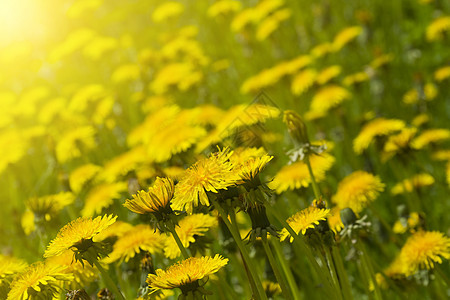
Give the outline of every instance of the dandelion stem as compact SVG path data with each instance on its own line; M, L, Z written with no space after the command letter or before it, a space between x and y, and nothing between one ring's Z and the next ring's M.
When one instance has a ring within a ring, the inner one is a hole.
M351 288L348 278L347 273L345 269L341 255L337 246L333 245L332 247L331 245L331 256L334 261L336 268L337 274L339 278L339 281L342 292L344 299L349 300L353 299Z
M215 199L211 199L211 201L214 205L214 206L218 211L223 221L228 228L232 235L239 249L251 275L251 276L255 283L258 295L256 295L257 299L264 300L268 300L264 290L260 279L256 271L256 268L251 260L246 248L243 244L240 236L238 231L235 230L230 222L227 217L227 215L223 209L218 203Z
M436 272L441 278L445 283L448 286L450 286L450 282L449 278L445 275L441 268L441 267L436 264L435 269Z
M169 224L171 225L167 226L168 229L172 235L178 246L184 259L188 259L190 256L182 243L180 238L179 237L173 224Z
M320 198L321 193L319 188L316 182L311 165L309 157L309 155L306 155L305 158L305 162L308 168L314 193L316 200L319 200Z
M376 300L380 300L384 298L381 296L381 292L377 283L376 280L374 272L366 250L364 245L362 241L358 240L355 245L358 250L360 251L361 255L361 259L363 271L365 271L368 276L368 281L369 279L372 283L374 287L374 295Z
M106 271L101 265L96 258L91 260L100 272L103 280L108 289L110 289L112 293L116 295L117 298L121 300L125 300L125 298L117 286L113 281L109 275Z
M280 285L282 292L286 298L287 299L293 299L291 292L287 286L284 278L281 273L273 255L272 251L270 248L270 246L267 241L267 237L264 236L262 239L262 243L268 259L274 273L277 280Z
M323 282L328 297L336 300L336 296L334 292L333 288L331 284L331 279L328 272L324 272L312 254L310 250L306 245L302 237L298 235L286 221L279 214L277 210L273 209L266 201L265 205L267 210L280 222L282 226L286 228L286 229L293 238L295 246L294 249L298 249L295 247L298 247L303 254L306 254L308 260L317 274Z
M340 287L339 280L336 269L330 250L327 245L324 245L325 257L325 261L327 264L331 275L332 281L336 290L336 294L337 294L339 299L343 299L342 291Z

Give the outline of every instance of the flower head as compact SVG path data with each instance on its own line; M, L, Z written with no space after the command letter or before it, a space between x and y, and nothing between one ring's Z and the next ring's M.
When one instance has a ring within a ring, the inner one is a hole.
M110 253L108 257L104 259L104 262L111 263L118 260L127 262L137 254L142 251L146 251L153 254L154 253L159 252L163 249L165 238L166 237L157 232L152 228L148 225L141 224L136 226L130 230L120 237L118 239L115 243L112 253Z
M417 174L410 178L405 179L402 181L398 183L391 189L391 194L396 195L404 193L409 193L413 191L415 189L427 186L433 185L435 181L433 177L431 175L424 173L420 173L422 174Z
M238 178L237 184L250 183L252 182L258 184L259 182L259 174L264 168L267 163L271 161L273 157L266 154L258 157L251 157L245 162L235 168L238 173Z
M383 191L385 186L381 181L380 178L364 171L356 171L343 179L339 184L338 189L332 200L336 203L338 207L343 208L350 207L356 214L362 211L367 205L378 197L379 193Z
M442 258L449 259L450 257L450 238L446 237L443 233L436 231L418 231L410 237L408 239L402 248L400 253L400 257L402 261L403 269L406 276L412 275L421 268L433 269L435 263L442 263Z
M130 210L134 212L139 214L154 213L165 210L170 206L170 202L174 195L174 181L170 178L161 178L157 177L155 182L153 186L149 188L148 192L143 191L139 191L137 194L133 195L133 199L129 200L126 200L124 206Z
M308 229L313 228L318 225L320 221L325 221L330 212L330 209L326 209L310 206L295 214L287 219L287 223L292 227L294 231L298 234L301 232L304 235ZM290 237L290 242L293 242L293 237L289 233L286 228L283 228L281 235L281 240L285 240L286 238Z
M98 234L107 228L117 220L117 216L109 215L104 215L103 217L99 216L94 219L90 218L83 218L81 217L73 221L61 228L56 237L56 238L51 241L44 254L46 258L59 255L68 250L73 250L82 246L83 242L87 240L92 240Z
M185 209L189 214L193 214L193 208L199 205L199 202L204 205L209 205L209 201L207 196L207 192L218 193L219 190L228 188L236 183L236 176L233 171L233 166L229 159L232 153L227 148L217 152L206 158L202 158L186 170L185 174L178 184L175 187L174 197L172 203L172 208L176 210L181 210Z
M176 232L185 248L188 248L190 244L196 242L196 237L204 236L207 231L211 228L217 225L217 219L212 216L204 214L193 214L186 217L179 221L178 226L175 228ZM175 259L181 254L180 250L175 241L173 237L169 237L165 240L164 251L165 255L170 259Z
M10 257L4 256L0 254L0 286L5 278L14 274L22 271L27 267L27 263L24 261L20 259L14 257Z
M72 280L72 275L64 273L65 266L52 265L40 262L30 266L14 279L11 284L11 290L9 291L7 300L53 299L61 289L60 281Z
M298 189L302 187L308 187L311 182L310 175L306 163L301 160L290 165L284 166L276 175L273 181L269 185L269 187L274 189L279 194L287 190L291 190ZM310 162L316 181L319 182L325 179L325 174L333 165L335 161L334 157L327 153L321 153L323 154L310 156Z
M199 258L197 257L192 257L177 263L171 266L166 270L162 270L160 269L156 270L156 274L149 274L147 282L152 290L155 291L162 289L169 289L180 288L183 292L183 294L188 293L191 287L198 288L198 280L215 273L228 263L228 260L217 254L213 257L205 256Z
M393 133L406 127L404 121L396 119L390 119L378 118L371 121L364 126L358 135L353 142L353 148L356 154L360 154L369 147L370 143L378 136L385 136Z
M101 213L103 209L108 207L112 205L115 199L119 199L122 193L126 191L128 187L126 182L117 182L113 183L105 183L98 185L91 190L86 197L85 205L80 214L85 217L90 217Z
M446 129L430 129L424 131L412 141L412 147L416 149L422 149L429 145L434 143L438 143L450 139L450 130Z

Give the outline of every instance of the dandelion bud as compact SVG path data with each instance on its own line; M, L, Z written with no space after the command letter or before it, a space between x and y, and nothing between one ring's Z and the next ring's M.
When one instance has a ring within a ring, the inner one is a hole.
M300 145L305 144L309 144L309 142L306 125L302 119L299 114L294 111L290 110L286 110L284 113L283 121L285 122L288 128L289 133L294 140L294 142L300 144Z
M346 227L350 225L354 224L357 219L357 218L355 214L351 208L343 208L340 213L341 219L343 223Z
M67 292L66 295L66 300L89 300L91 299L89 295L87 294L85 290L81 289L79 290L72 290Z

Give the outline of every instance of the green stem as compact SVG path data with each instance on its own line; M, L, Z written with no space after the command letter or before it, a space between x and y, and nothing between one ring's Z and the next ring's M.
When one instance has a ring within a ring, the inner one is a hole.
M363 243L360 239L359 239L355 245L357 249L361 252L361 257L362 267L367 274L369 279L372 283L374 287L374 295L375 299L379 300L383 299L380 289L376 280L372 265L367 254L367 252Z
M169 224L171 225L167 226L168 230L170 231L180 250L182 255L183 255L184 259L188 259L190 256L181 241L179 237L173 224Z
M94 259L92 260L94 264L100 272L103 280L108 289L110 289L113 294L116 295L117 298L121 300L125 300L125 298L118 288L109 275L106 271L96 259Z
M326 264L327 264L330 271L331 277L333 281L335 289L339 299L343 299L343 297L339 282L338 276L336 270L336 269L329 247L326 245L324 245L325 259Z
M285 280L280 271L276 262L269 244L268 243L266 237L262 237L262 243L268 259L272 269L278 282L280 285L282 292L286 298L287 299L293 299L292 293L291 292L287 286Z
M228 219L227 215L223 209L218 203L215 199L211 199L211 201L216 209L217 209L223 221L228 228L232 235L239 249L251 275L251 276L255 283L258 295L256 295L257 299L264 300L268 300L264 290L260 279L258 275L255 267L249 255L247 250L243 244L239 232L235 231L232 225Z
M435 273L438 274L448 287L449 285L450 287L450 282L449 278L445 275L440 266L436 264L435 269Z
M294 298L294 300L299 300L300 298L298 286L296 285L295 280L291 271L286 264L286 262L281 248L278 240L272 240L272 245L275 251L275 255L276 255L286 278L289 286Z
M311 181L313 188L314 194L317 201L320 199L321 192L316 182L311 165L309 157L309 155L306 155L305 158L305 162L308 168L309 173L310 175Z
M334 290L331 284L331 279L328 271L324 272L312 254L310 250L306 245L302 237L298 235L286 221L286 220L282 218L279 214L277 210L273 209L268 203L265 203L266 208L281 224L289 233L293 237L294 243L296 247L293 247L296 252L298 247L303 254L305 254L308 260L319 277L323 284L328 297L335 299L336 297Z
M331 245L331 255L336 267L336 269L339 279L340 286L342 290L342 293L344 297L344 299L348 300L348 299L352 300L353 298L351 290L351 286L349 282L346 270L344 266L343 261L341 255L337 246L333 245L332 247Z

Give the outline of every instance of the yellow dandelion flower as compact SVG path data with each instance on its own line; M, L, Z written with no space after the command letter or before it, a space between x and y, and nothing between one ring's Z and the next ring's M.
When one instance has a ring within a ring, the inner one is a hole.
M102 231L93 238L94 241L97 242L103 241L110 238L115 237L119 237L123 236L126 232L130 231L133 227L134 226L126 222L121 221L117 221L111 225L107 228Z
M111 263L119 260L127 262L137 254L143 251L153 254L162 251L166 237L157 232L151 227L148 225L140 224L130 230L123 235L115 242L113 250L108 257L102 261L106 263Z
M446 259L450 259L450 238L446 237L443 233L436 231L419 231L410 237L409 237L405 244L400 251L400 255L404 269L405 276L413 275L418 270L424 268L429 269L433 269L435 263L442 264L442 258Z
M103 217L99 216L94 219L90 218L83 218L81 217L71 222L60 229L55 239L52 240L48 246L44 254L46 258L62 254L64 251L69 250L77 246L84 241L92 239L98 234L107 228L117 220L117 216L109 215L104 215Z
M227 15L237 11L241 10L243 4L239 1L233 0L222 0L216 2L210 6L207 13L209 17L214 18L220 15Z
M259 25L257 29L256 36L257 40L262 41L264 40L280 27L280 23L290 18L293 12L289 9L282 9L275 12L270 16L263 20Z
M332 79L338 76L342 71L342 67L338 65L334 65L321 70L321 71L317 76L316 80L318 84L322 85L326 83Z
M175 228L176 232L185 248L188 248L190 244L195 242L197 236L204 236L207 231L211 228L217 225L217 218L209 215L203 214L193 214L186 217L179 221L178 226ZM165 240L164 253L166 257L170 259L174 259L180 256L181 254L180 250L175 241L175 239L170 236Z
M346 86L350 86L367 81L373 76L369 73L364 71L362 72L358 72L347 76L343 79L342 83Z
M267 154L267 151L262 147L257 148L255 147L241 147L234 149L234 150L230 158L230 159L235 166L243 164L249 159L252 158L261 157Z
M385 65L393 60L394 58L393 54L383 54L374 59L370 64L370 65L373 69L377 69Z
M450 139L450 130L446 129L427 129L429 130L425 130L418 136L412 141L412 147L416 149L422 149L431 144L437 143Z
M435 160L442 161L450 161L450 150L438 150L432 154L432 158Z
M362 27L358 26L353 26L344 29L337 34L334 39L332 45L332 50L336 52L342 49L344 46L357 37L362 33Z
M227 188L235 184L236 180L236 175L232 172L233 167L229 159L232 153L226 148L213 154L209 157L201 159L187 169L184 176L175 187L174 197L172 203L172 208L176 210L185 210L191 215L193 211L193 208L199 205L199 202L204 205L209 205L209 201L206 192L218 193L218 190Z
M418 102L419 100L419 93L417 89L416 88L412 88L404 94L403 98L403 102L406 104L414 104Z
M439 82L440 82L446 79L450 78L450 66L444 66L435 71L434 76L435 80Z
M146 161L147 157L145 147L137 146L132 149L117 156L106 162L97 179L100 181L104 181L108 183L113 183L119 180L130 172L136 169L140 165Z
M119 42L116 38L107 36L95 36L94 39L90 40L84 47L82 52L84 56L95 61L100 59L103 55L112 50L117 48L119 46Z
M389 159L396 154L406 150L410 147L411 142L417 132L417 128L411 127L413 128L403 128L400 133L390 136L389 137L384 146L382 156L383 162Z
M235 32L239 32L241 31L248 25L255 22L257 15L256 11L252 8L248 8L243 10L234 17L232 21L230 26L232 31Z
M296 75L293 79L291 85L291 90L294 95L300 95L304 93L306 91L313 85L315 81L317 76L317 72L315 69L309 68L304 70L303 70Z
M346 89L337 85L329 85L320 89L314 96L310 105L310 110L318 112L326 112L330 109L338 105L345 100L350 99L351 93Z
M282 292L281 288L279 284L271 281L264 280L262 283L262 285L266 294L268 298L272 298Z
M224 258L218 254L213 257L205 256L199 258L197 257L192 257L177 263L171 266L166 270L162 270L160 269L156 270L156 274L149 274L147 281L151 290L156 291L162 289L170 289L179 288L183 290L186 286L217 272L228 263L228 259Z
M61 192L61 193L39 197L34 197L29 199L26 203L27 208L33 212L36 216L48 221L53 217L65 207L73 203L75 199L74 193L68 192Z
M121 198L121 194L127 191L128 187L127 182L118 182L116 183L106 183L95 186L88 194L86 198L84 207L81 212L81 215L85 217L89 217L96 214L100 214L103 209L108 207L113 204L114 200Z
M423 187L429 186L434 184L435 180L434 179L431 175L425 173L421 173L421 174L414 175L413 177L406 179L401 182L396 184L391 190L391 194L396 195L404 193L409 193L416 189Z
M405 233L408 229L412 230L413 229L420 223L420 217L418 213L417 212L413 212L407 217L406 222L402 222L401 220L397 220L394 224L393 229L392 229L394 233L401 234Z
M357 214L363 210L367 205L378 197L379 193L383 191L385 186L381 181L380 178L364 171L356 171L345 177L339 184L336 194L333 196L332 201L338 205L341 209L349 207Z
M163 178L157 177L155 182L152 187L149 188L148 192L141 190L137 194L133 195L131 200L127 199L123 206L134 212L140 214L153 213L162 210L166 209L172 199L174 195L174 181L170 178Z
M287 222L298 235L300 232L304 235L308 229L313 228L318 225L320 221L326 220L326 219L330 212L330 209L323 209L311 206L304 209L287 219ZM280 240L285 241L289 236L291 244L294 238L290 235L286 228L282 228Z
M438 90L436 85L432 83L426 83L424 87L424 92L425 100L430 101L436 98L438 94Z
M94 137L96 132L92 126L84 126L72 130L66 133L59 139L55 149L57 158L60 163L64 163L74 158L81 156L83 150L88 150L94 148L96 144Z
M336 233L340 232L344 227L344 225L341 219L340 212L342 210L338 207L336 206L331 209L330 214L327 218L329 226L332 231Z
M116 68L113 72L111 76L111 81L115 83L117 83L131 81L139 79L140 75L140 69L139 65L135 64L123 64Z
M330 43L323 43L314 47L311 51L311 55L316 58L319 58L333 51L333 45Z
M98 272L90 265L84 265L78 261L74 261L73 256L73 251L67 250L60 255L51 257L44 262L49 265L65 267L62 273L67 274L72 274L75 279L69 282L64 285L72 289L82 288L86 285L96 280L98 276Z
M160 23L177 16L181 14L184 10L184 6L180 3L175 1L168 1L161 4L153 11L152 16L152 20L156 23Z
M0 254L0 285L2 284L3 280L7 277L17 273L21 272L27 267L27 263L24 261L18 258L14 257L4 256Z
M432 41L440 40L443 39L444 35L445 32L450 30L450 16L443 16L436 19L430 24L429 24L427 28L426 33L427 40Z
M389 135L404 128L405 124L403 120L393 119L378 118L371 121L364 126L358 135L353 142L353 149L357 154L361 154L364 150L368 148L371 142L378 136L384 136Z
M245 183L254 182L254 180L256 184L260 184L258 174L264 169L265 165L273 159L273 157L266 154L259 157L254 157L250 158L245 162L235 167L235 172L236 170L238 178L237 184L241 184Z
M79 167L69 174L69 183L71 188L74 193L79 193L85 184L91 180L98 174L101 169L101 167L93 164L87 164L80 167Z
M39 262L31 265L15 278L11 283L10 288L11 288L8 294L7 300L17 300L50 299L54 299L58 294L61 289L61 282L73 279L72 275L64 273L65 268L64 266L50 265Z
M299 161L290 165L284 166L276 175L273 181L268 186L276 191L279 194L287 190L291 190L298 189L302 187L308 187L311 182L311 180L307 165L303 161ZM319 182L325 179L325 174L333 165L335 161L334 157L327 153L323 153L320 155L314 155L310 157L310 162L316 181Z
M430 118L427 114L423 113L418 115L411 121L411 124L416 127L419 127L429 122Z

